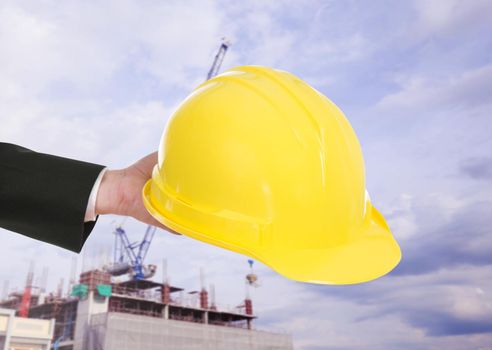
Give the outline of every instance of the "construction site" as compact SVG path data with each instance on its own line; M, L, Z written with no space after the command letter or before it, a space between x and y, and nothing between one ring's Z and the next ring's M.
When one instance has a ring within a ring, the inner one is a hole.
M184 288L171 285L167 276L167 263L165 258L162 263L162 282L152 280L158 270L155 264L145 264L144 260L151 244L156 228L149 225L142 240L131 242L124 229L120 226L115 228L114 252L112 261L87 268L82 267L80 275L76 277L76 259L72 259L68 288L64 291L64 278L60 280L56 292L48 292L46 286L49 273L46 267L34 284L34 263L29 268L25 287L21 290L9 291L9 281L4 282L2 299L0 303L0 350L105 350L198 349L277 350L293 348L291 335L254 329L253 322L256 318L248 289L257 286L257 277L253 270L253 260L248 260L251 269L245 277L246 295L237 306L226 308L219 308L215 301L215 286L210 284L208 291L205 286L203 269L200 273L201 290L185 292ZM223 38L207 76L207 80L217 75L230 43Z
M64 289L64 278L59 281L57 292L46 292L47 268L34 284L33 263L29 268L26 284L22 291L9 291L8 282L4 283L3 298L0 302L0 311L11 310L14 319L12 324L21 330L21 336L9 334L10 327L2 327L2 313L0 313L0 345L9 350L68 350L167 349L293 349L291 335L254 329L253 321L257 318L253 310L253 303L248 290L257 283L258 276L254 273L250 259L250 271L245 277L246 295L239 304L231 308L221 308L216 305L214 285L204 286L204 270L200 270L200 290L187 292L182 288L170 284L167 272L167 260L162 261L162 282L152 280L158 270L156 265L143 263L156 228L149 226L142 240L131 244L124 229L118 226L115 231L114 258L112 262L96 268L83 269L77 279L75 275L77 260L73 258L68 288ZM45 321L37 327L43 326L48 335L32 335L23 328L34 330L33 324L21 325L22 320L33 322Z

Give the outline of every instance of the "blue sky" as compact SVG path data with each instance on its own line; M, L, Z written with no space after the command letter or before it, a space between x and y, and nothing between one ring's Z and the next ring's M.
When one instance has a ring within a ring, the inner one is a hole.
M391 274L370 283L350 286L315 286L287 280L257 262L262 286L252 291L259 328L292 332L297 349L492 349L492 255L491 218L492 142L490 137L492 104L492 3L488 1L330 1L168 2L128 0L120 1L5 1L0 4L0 139L41 151L103 164L115 169L127 165L156 149L166 120L181 100L204 78L223 35L234 43L224 62L224 69L243 64L266 65L291 71L331 98L344 111L360 139L366 163L367 187L376 206L383 212L403 250L403 261ZM149 262L159 263L166 256L172 283L192 289L199 287L199 267L205 267L207 283L215 283L218 302L231 306L239 304L244 295L243 275L248 271L245 257L183 237L177 237L160 232L149 252ZM29 260L36 256L36 273L40 276L43 265L50 268L49 286L54 289L60 277L68 278L72 253L1 229L0 260L0 280L9 280L11 288L23 286ZM79 266L94 263L112 246L111 228L118 217L102 217L86 244L84 258L78 256ZM146 227L130 219L124 225L136 240Z

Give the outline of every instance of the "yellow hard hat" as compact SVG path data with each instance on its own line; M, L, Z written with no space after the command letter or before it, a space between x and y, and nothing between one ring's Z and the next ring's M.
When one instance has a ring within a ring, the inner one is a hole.
M157 165L143 190L144 203L149 212L163 224L184 235L255 258L287 277L298 281L326 284L350 284L368 281L386 274L396 266L401 258L401 252L383 217L372 205L365 189L364 161L358 140L351 126L339 108L325 96L298 78L287 72L259 66L241 66L229 70L201 84L186 98L171 117L161 140Z

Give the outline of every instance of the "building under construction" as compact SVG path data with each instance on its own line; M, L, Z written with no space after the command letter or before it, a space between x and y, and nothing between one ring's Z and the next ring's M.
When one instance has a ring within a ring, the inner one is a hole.
M0 308L13 309L19 317L50 320L54 325L52 332L51 349L67 350L162 349L293 349L291 335L256 330L253 326L254 316L252 300L248 296L234 309L222 309L216 305L213 286L208 291L203 287L198 291L185 292L183 288L171 285L165 281L159 283L148 279L117 281L107 268L102 267L81 272L78 283L70 287L71 295L63 295L60 286L57 293L46 293L43 288L35 288L32 284L32 270L30 270L24 292L7 293L7 297L0 302ZM39 345L20 348L7 347L4 349L48 350L48 347Z

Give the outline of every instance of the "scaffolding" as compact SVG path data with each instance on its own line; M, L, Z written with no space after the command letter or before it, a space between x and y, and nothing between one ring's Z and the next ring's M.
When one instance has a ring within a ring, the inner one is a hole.
M74 335L74 330L77 317L77 307L78 299L56 299L49 302L32 307L29 310L29 318L45 319L48 320L55 318L55 326L53 339L57 339L63 336L66 339L73 339Z
M22 302L23 293L19 292L13 292L9 294L8 295L6 300L4 300L0 301L0 308L19 310ZM37 295L31 295L30 305L33 306L37 305L39 300L39 296Z

